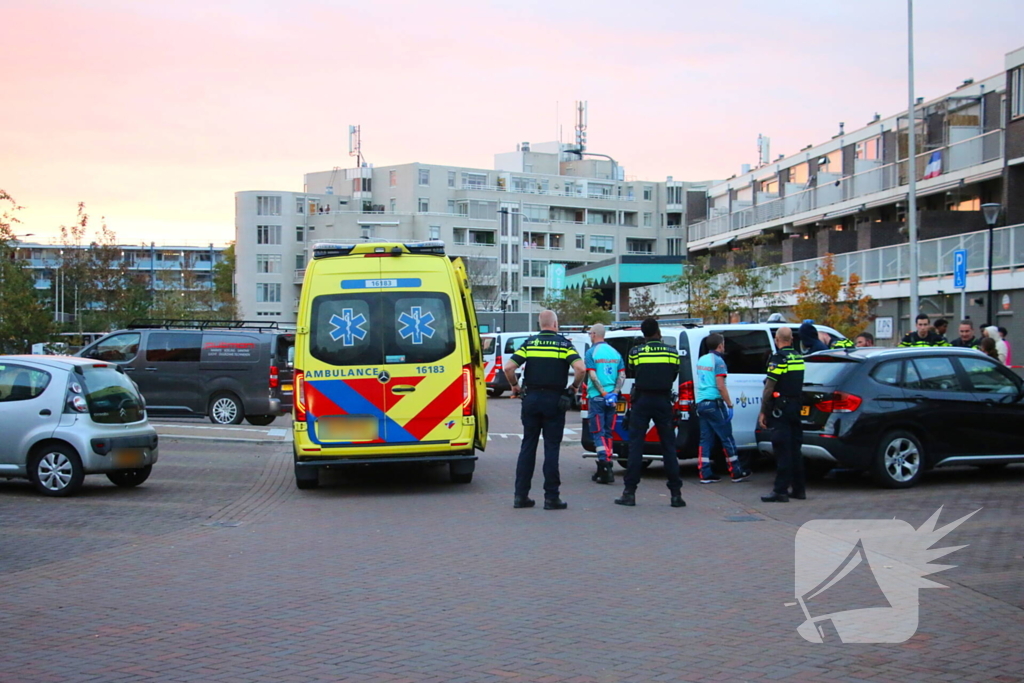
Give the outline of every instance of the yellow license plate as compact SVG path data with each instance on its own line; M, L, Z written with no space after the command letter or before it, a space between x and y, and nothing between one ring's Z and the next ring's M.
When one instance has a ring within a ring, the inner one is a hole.
M316 422L317 435L321 441L334 442L340 442L373 441L379 438L379 418L368 416L326 416L319 418Z
M126 448L120 449L114 451L112 461L114 466L125 468L133 468L142 467L144 463L144 449L137 449Z
M800 411L801 416L808 416L810 413L810 406L802 406L801 409L801 413Z
M619 413L624 413L626 410L626 403L621 401L616 403L616 412Z
M293 390L293 385L291 384L283 384L282 387L282 391L287 392L292 392Z

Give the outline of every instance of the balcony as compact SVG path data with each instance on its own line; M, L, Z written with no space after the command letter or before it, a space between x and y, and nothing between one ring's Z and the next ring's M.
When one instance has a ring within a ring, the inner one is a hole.
M894 201L904 193L901 189L907 181L907 161L882 165L845 177L827 173L819 174L818 186L803 189L722 215L715 216L690 226L688 232L688 244L759 226L763 228L791 221L811 222L855 213L863 208L863 204L890 198ZM916 167L920 193L926 193L945 188L948 182L960 182L967 170L1001 160L1003 155L1003 130L996 130L945 146L929 150L916 156ZM827 209L833 209L833 215L828 214Z

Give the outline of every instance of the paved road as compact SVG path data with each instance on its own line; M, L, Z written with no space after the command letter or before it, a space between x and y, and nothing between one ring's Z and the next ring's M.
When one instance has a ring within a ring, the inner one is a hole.
M482 457L472 485L451 485L443 468L365 468L326 481L316 492L294 489L288 445L177 440L164 435L161 460L146 485L126 492L92 476L79 496L65 500L42 499L26 483L0 483L0 571L5 591L0 640L5 645L1 681L577 681L755 681L782 680L1020 681L1024 663L1020 637L1024 626L1024 504L1020 501L1024 468L1013 467L996 476L968 469L937 472L910 492L880 491L860 476L835 479L811 487L808 501L773 506L759 503L772 474L760 470L749 483L698 486L694 468L686 465L685 509L670 509L660 465L646 472L634 510L611 505L619 489L591 483L592 462L579 459L579 447L566 447L562 472L567 511L514 510L509 505L518 439L497 437ZM793 602L794 537L800 524L815 518L900 518L918 527L941 504L942 523L983 508L939 545L970 545L947 558L955 567L935 577L950 588L921 590L920 629L909 642L896 645L810 644L795 632L803 617ZM491 400L493 431L514 434L517 402Z

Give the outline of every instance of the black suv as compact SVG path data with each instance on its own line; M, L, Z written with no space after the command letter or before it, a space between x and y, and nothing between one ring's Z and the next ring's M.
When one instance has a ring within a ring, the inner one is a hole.
M806 357L802 409L804 433L802 454L813 464L844 467L870 471L879 485L890 488L905 488L915 485L927 468L965 464L996 467L1015 462L1024 462L1024 381L1006 367L974 350L944 347L896 349L871 348L821 352ZM759 432L759 449L771 453L771 445L763 432Z

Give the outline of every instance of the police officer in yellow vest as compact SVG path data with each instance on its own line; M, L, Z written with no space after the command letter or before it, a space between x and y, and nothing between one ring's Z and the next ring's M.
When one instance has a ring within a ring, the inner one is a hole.
M646 318L640 326L645 339L644 343L632 349L627 358L635 377L629 419L629 455L624 491L614 502L619 505L635 506L635 493L640 480L645 437L652 420L658 433L662 449L664 467L668 480L667 484L671 494L670 503L673 508L687 505L681 496L681 481L673 427L673 393L679 374L679 357L676 350L662 342L659 323L653 318Z
M793 334L789 327L780 327L776 333L775 340L777 351L769 360L758 422L759 428L770 430L770 437L776 461L777 472L772 494L760 497L763 502L788 502L790 497L802 500L806 498L802 446L801 402L805 364L803 357L793 347Z
M521 417L524 430L522 443L517 465L513 508L529 508L534 506L534 501L528 497L535 468L538 443L542 432L544 437L544 460L543 465L545 500L544 510L560 510L568 507L560 498L559 452L565 425L565 415L571 403L571 396L576 394L583 380L585 372L584 364L571 342L558 333L558 319L554 311L546 310L539 314L539 324L541 332L528 338L503 367L511 388L513 398L523 394ZM524 363L525 395L517 380L515 370ZM571 392L566 387L569 368L575 371Z

